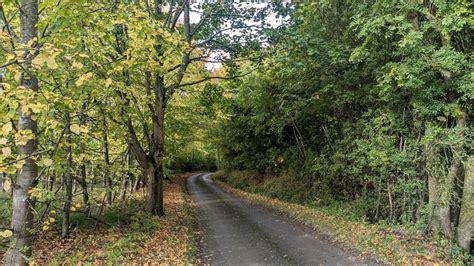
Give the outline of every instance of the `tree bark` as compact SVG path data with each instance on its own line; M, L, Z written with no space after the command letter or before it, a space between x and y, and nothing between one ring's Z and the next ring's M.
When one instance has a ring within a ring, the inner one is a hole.
M106 165L104 173L104 182L106 186L106 194L107 204L110 205L112 204L112 191L113 187L112 180L110 176L109 168L110 164L109 149L108 144L107 123L106 118L104 112L102 117L103 131L103 145L104 161Z
M67 156L67 167L64 180L65 181L66 197L63 208L62 234L61 234L63 238L69 237L70 233L69 231L70 225L70 211L72 202L73 186L73 180L72 171L73 167L72 154L72 137L70 127L70 115L68 112L66 115L66 132L65 132L67 139L67 146L66 150Z
M18 173L13 193L13 206L12 223L13 235L11 239L11 243L4 260L6 265L26 265L32 252L31 247L32 241L31 234L31 230L33 215L31 211L34 206L34 202L29 198L29 192L35 185L38 172L36 163L31 156L35 154L37 150L37 122L32 119L31 110L24 113L20 105L20 117L18 127L19 130L31 130L35 139L30 140L24 145L18 145L19 155L28 158ZM20 3L20 16L21 32L20 41L23 45L27 46L29 42L33 40L37 37L38 9L38 0L22 0ZM25 89L35 93L39 90L37 78L31 75L23 74L21 80L21 84ZM33 59L33 55L29 53L23 65L24 69L31 69L31 62Z
M147 190L154 193L147 195L149 204L147 206L148 211L160 216L164 216L163 193L163 185L164 171L163 167L164 145L164 117L166 105L166 89L164 83L164 78L159 73L155 73L154 92L155 99L154 103L153 126L153 130L152 161L148 170L147 186ZM153 202L153 207L150 203Z
M473 240L474 230L474 155L471 155L468 160L465 166L465 174L463 191L461 203L461 208L458 227L457 230L457 240L459 245L465 249L469 250Z
M440 166L440 162L438 158L438 152L437 148L433 145L432 140L425 145L424 154L426 162L425 168L427 173L428 179L428 208L430 217L429 218L429 229L435 232L439 232L441 227L441 222L437 216L435 216L434 211L439 201L440 194L439 196L440 185L438 179L444 175L444 171ZM425 135L431 136L432 129L432 125L427 125L426 128Z
M452 195L456 178L462 165L461 160L462 148L463 150L462 144L458 144L451 147L452 153L453 154L448 172L445 174L441 174L437 176L433 175L429 180L430 190L431 204L433 207L432 212L432 216L430 220L430 229L434 232L443 234L449 238L453 238L453 228L451 222L451 213ZM465 113L457 119L455 128L458 130L463 130L466 126L467 115Z
M77 180L80 185L82 189L83 201L85 208L86 215L89 217L90 215L90 205L88 189L86 177L87 177L86 167L84 163L83 163L80 168L80 175L81 177Z
M129 169L128 171L127 169L127 173L122 182L122 184L120 198L121 201L125 201L126 199L126 195L129 190L130 185L132 181L133 176ZM127 151L126 156L127 164L129 168L130 169L132 162L132 157L130 151L131 150Z
M82 189L83 198L83 202L85 209L86 216L90 217L90 206L88 190L87 181L87 176L86 165L84 161L84 159L81 163L80 168L80 176L77 180L80 185ZM84 111L86 107L86 104L84 103L81 110L80 117L80 124L83 125L85 124L85 118ZM80 145L80 150L81 154L85 154L84 144L81 140Z
M147 200L146 208L147 212L149 212L159 216L165 216L164 210L163 197L163 178L162 174L164 169L157 169L153 166L150 166L147 170L147 184L146 182Z

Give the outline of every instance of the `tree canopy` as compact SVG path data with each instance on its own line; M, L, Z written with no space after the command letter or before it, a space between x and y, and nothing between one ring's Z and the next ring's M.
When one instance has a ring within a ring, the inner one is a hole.
M7 264L26 264L31 254L32 235L48 230L60 220L62 237L69 237L72 213L80 213L93 220L95 207L113 203L143 188L145 192L144 209L150 214L162 216L166 213L163 203L163 183L175 173L202 169L255 170L264 177L252 186L255 191L289 201L318 206L345 206L366 222L408 225L434 235L439 234L471 251L474 226L473 196L474 104L474 13L471 1L424 0L384 1L321 0L304 3L273 2L258 8L232 1L146 0L142 1L28 0L0 2L0 182L5 193L5 204L8 214L0 213L0 239L10 241L5 258ZM265 182L275 177L286 176L269 185ZM280 22L269 21L270 16L278 18Z

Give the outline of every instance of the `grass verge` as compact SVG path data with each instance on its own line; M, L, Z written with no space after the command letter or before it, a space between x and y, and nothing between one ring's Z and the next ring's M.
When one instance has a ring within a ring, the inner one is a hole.
M327 209L292 203L241 190L250 187L241 183L253 182L261 177L251 178L252 172L219 172L211 176L215 181L227 190L236 194L254 203L259 204L274 210L327 236L332 240L347 248L357 250L363 256L370 256L381 262L392 264L447 264L460 265L472 262L473 258L443 238L435 239L429 239L420 232L415 232L406 228L381 224L370 224L364 221L352 221L337 215L328 214Z

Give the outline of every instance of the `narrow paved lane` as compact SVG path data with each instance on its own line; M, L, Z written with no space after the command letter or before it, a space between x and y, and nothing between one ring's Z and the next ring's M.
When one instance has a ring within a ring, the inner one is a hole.
M188 190L197 208L199 226L202 236L203 244L202 251L203 263L219 265L294 264L305 265L339 265L372 264L364 261L324 240L310 229L295 224L262 207L254 205L222 189L209 179L209 174L197 174L188 179Z

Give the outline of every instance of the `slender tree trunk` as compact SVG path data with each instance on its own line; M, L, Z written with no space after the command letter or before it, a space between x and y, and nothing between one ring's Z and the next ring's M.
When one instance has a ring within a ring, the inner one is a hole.
M389 219L390 223L393 223L394 221L394 210L392 197L392 193L390 183L390 181L387 181L387 192L389 201L390 213Z
M144 173L135 179L132 190L132 193L137 191L138 189L139 191L140 185L140 184L142 181L146 176L146 172L144 172Z
M120 201L125 201L126 197L127 190L128 184L128 177L125 177L123 181L122 182L120 194L119 199L120 197Z
M55 174L52 174L49 179L49 185L48 189L51 191L53 191L54 187L54 183L56 182L56 178Z
M109 149L108 144L107 123L106 118L104 112L102 116L103 132L103 145L104 161L106 165L106 169L104 175L104 179L106 186L107 191L106 194L107 204L111 205L112 203L112 190L113 186L111 177L110 176L109 165L110 167Z
M474 231L474 155L471 155L468 160L465 166L465 174L463 192L461 202L461 209L459 217L459 222L457 230L457 240L459 245L468 251L470 249L473 241Z
M83 203L85 207L85 211L87 216L90 216L90 205L88 189L86 178L87 175L86 168L85 164L83 163L80 168L80 179L78 180L81 186L82 190L83 199Z
M90 217L90 206L88 190L87 181L87 176L86 165L84 161L84 159L81 163L80 168L80 177L78 181L82 189L83 198L83 202L85 209L86 215ZM84 103L81 110L80 117L80 124L83 125L85 124L85 118L84 111L86 107L86 103ZM81 154L85 154L84 143L80 142L80 150Z
M128 163L128 167L129 167L127 172L128 178L128 188L129 194L131 194L133 193L134 183L134 176L132 172L130 170L132 166L133 160L132 152L131 151L129 146L128 157L127 156Z
M68 112L66 115L66 132L65 132L67 139L68 144L66 149L67 157L67 167L64 180L65 181L66 197L63 209L62 233L63 238L69 237L70 233L69 231L70 225L70 211L72 202L73 186L73 178L72 174L73 174L72 170L73 166L72 155L72 147L71 149L72 141L72 137L70 128L70 116Z
M76 182L78 181L74 182L75 181L73 178L73 184L72 186L73 190L72 188L73 194L77 193L78 186L77 185L78 182Z
M36 153L37 149L37 122L32 119L31 110L25 113L21 111L22 109L20 105L20 117L18 127L19 130L30 130L34 136L34 140L30 140L24 145L18 145L18 148L20 157L28 157L22 167L18 172L17 178L13 190L13 209L11 226L13 230L13 235L11 239L11 243L4 260L6 265L26 265L32 252L31 247L32 241L31 234L33 215L31 211L34 206L34 202L30 199L29 194L30 189L34 187L38 172L34 159L29 157ZM20 41L23 45L27 46L29 42L33 40L37 37L38 9L38 0L20 0L20 14L21 34ZM29 90L34 92L38 92L38 80L34 76L23 74L21 80L21 84L25 90ZM31 69L31 63L33 57L31 54L27 56L23 66L26 69Z
M128 191L129 189L129 194L131 194L135 191L133 190L134 188L135 180L133 176L131 176L129 182Z
M120 197L121 202L122 201L125 201L127 192L131 182L132 176L131 172L128 170L127 169L127 173L122 182ZM127 164L130 169L131 163L131 156L130 151L127 151L126 156Z

